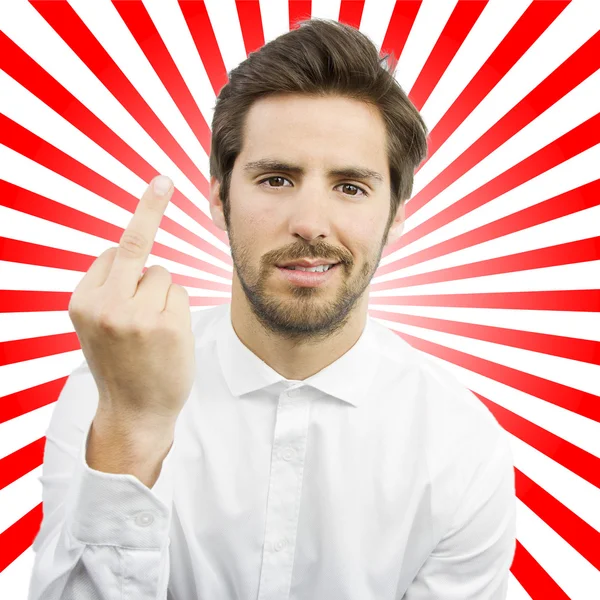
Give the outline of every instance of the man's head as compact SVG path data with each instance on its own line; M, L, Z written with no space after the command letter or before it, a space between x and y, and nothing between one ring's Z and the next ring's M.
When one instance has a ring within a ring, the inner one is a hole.
M234 289L239 284L254 314L269 329L289 339L319 339L341 328L373 277L385 246L399 238L403 225L405 200L411 196L415 167L425 158L427 129L422 119L394 78L393 68L388 66L370 40L356 29L333 21L312 19L262 47L232 71L217 100L213 119L210 164L211 186L211 213L216 224L228 231L234 265ZM302 287L290 282L276 265L303 258L339 261L339 266L318 287ZM365 171L347 173L335 172L349 168Z

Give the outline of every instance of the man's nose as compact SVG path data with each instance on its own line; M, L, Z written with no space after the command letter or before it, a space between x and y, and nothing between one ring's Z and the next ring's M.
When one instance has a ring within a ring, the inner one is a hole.
M300 235L309 241L320 236L329 237L330 233L330 219L334 192L328 189L324 184L310 183L304 183L292 200L288 219L289 231L291 235Z

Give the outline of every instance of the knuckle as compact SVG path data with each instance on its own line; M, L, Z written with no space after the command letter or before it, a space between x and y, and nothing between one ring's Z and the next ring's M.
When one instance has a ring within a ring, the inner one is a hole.
M171 281L172 276L169 270L164 267L160 265L153 265L148 267L146 271L145 275L150 272L151 274L155 274L160 276Z
M81 297L72 294L68 307L68 314L72 322L82 322L89 318L90 311L89 307L86 302L85 303Z
M134 257L141 256L146 250L148 246L148 241L144 235L135 231L126 230L121 237L119 244L119 248L123 250L128 254Z
M98 310L95 321L98 327L103 331L114 334L122 333L125 327L124 320L119 314L119 310L114 307L107 305Z

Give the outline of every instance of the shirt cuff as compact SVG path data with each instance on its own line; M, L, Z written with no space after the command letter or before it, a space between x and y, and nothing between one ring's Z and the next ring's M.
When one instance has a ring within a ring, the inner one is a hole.
M110 545L122 547L145 549L159 549L168 544L172 510L173 484L172 464L175 441L162 463L161 472L153 487L149 488L132 474L121 474L107 473L93 469L86 462L87 443L93 419L84 432L66 504L67 523L72 536L84 544Z

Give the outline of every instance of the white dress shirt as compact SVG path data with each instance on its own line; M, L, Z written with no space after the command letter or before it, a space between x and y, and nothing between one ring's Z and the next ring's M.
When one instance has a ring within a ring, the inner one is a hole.
M90 468L85 460L88 435L98 402L97 388L86 361L71 374L58 399L47 432L42 477L44 519L33 545L35 556L28 600L197 600L505 600L510 569L516 546L516 505L513 462L508 435L485 406L451 374L370 316L358 342L337 360L306 380L286 380L243 345L232 327L230 304L191 313L196 343L196 374L192 391L175 425L175 439L152 489L132 475L103 473Z

